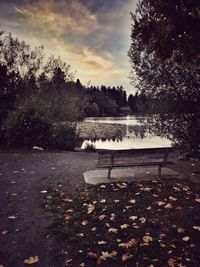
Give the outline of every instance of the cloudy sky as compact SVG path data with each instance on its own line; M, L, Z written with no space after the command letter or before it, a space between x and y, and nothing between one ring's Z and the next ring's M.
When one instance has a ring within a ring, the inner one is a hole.
M26 41L33 46L44 45L47 53L50 54L59 55L72 66L72 70L76 72L76 78L79 78L85 84L89 83L97 85L103 84L110 85L123 85L130 93L133 89L130 84L129 78L130 66L127 54L130 44L130 34L131 24L130 11L134 11L137 0L0 0L0 20L1 30L12 33L20 39Z

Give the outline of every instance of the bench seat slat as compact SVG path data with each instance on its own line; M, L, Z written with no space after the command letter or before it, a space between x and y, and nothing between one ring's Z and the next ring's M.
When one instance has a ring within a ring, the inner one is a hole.
M174 163L169 161L167 162L147 162L143 163L145 162L131 163L124 163L122 164L118 163L114 163L113 168L116 167L127 167L142 166L155 166L164 165L162 166L169 165L173 165ZM106 168L110 167L110 164L99 164L98 162L97 167L100 168Z

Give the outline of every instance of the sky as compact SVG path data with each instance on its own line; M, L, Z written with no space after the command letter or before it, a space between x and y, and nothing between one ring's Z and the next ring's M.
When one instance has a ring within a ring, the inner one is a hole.
M79 78L83 84L98 85L102 84L112 86L121 85L130 93L135 90L130 83L129 75L130 71L130 65L127 53L130 46L131 19L130 12L134 11L137 0L0 0L0 29L6 32L10 32L21 40L24 40L32 46L37 46L44 45L46 54L61 56L62 60L71 65L72 71L76 73L76 78Z

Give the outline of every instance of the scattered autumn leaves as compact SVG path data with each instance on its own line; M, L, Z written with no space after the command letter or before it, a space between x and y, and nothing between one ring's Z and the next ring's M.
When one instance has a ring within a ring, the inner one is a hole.
M95 266L134 266L155 267L159 266L178 267L189 267L197 266L200 261L199 253L200 245L200 235L199 237L200 225L199 211L200 196L195 191L191 184L174 180L165 180L163 181L158 181L135 183L122 183L104 184L87 189L76 197L72 198L68 196L59 188L45 194L46 200L46 208L54 211L62 222L56 229L62 238L63 242L59 241L61 248L63 260L66 266L94 267Z

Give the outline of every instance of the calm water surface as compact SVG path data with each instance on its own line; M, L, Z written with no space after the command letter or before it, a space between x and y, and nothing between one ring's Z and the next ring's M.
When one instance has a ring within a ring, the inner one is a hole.
M89 140L85 140L82 145L82 148L86 148L85 147L87 143L91 143L95 145L96 149L111 149L115 150L120 149L147 148L160 147L170 147L171 145L171 141L148 133L149 132L146 132L140 136L136 135L135 131L134 130L134 126L138 126L137 128L141 126L141 131L143 125L143 133L144 131L144 122L146 118L144 117L128 116L124 116L126 117L93 117L85 118L84 122L90 122L92 128L92 123L98 123L103 124L101 123L115 125L125 125L126 129L125 134L120 140L99 140L95 141Z

